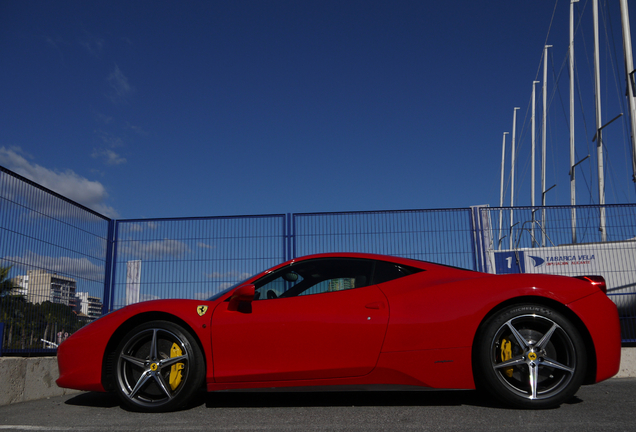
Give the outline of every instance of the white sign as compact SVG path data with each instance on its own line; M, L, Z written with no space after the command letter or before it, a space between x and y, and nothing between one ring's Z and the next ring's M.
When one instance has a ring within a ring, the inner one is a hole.
M139 302L140 294L141 270L141 260L136 260L132 261L128 261L127 264L126 287L126 305L133 304Z

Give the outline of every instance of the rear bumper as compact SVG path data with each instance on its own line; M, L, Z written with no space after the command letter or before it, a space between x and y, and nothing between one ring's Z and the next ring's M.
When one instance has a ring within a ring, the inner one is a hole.
M568 305L571 310L578 315L585 325L592 339L596 361L596 371L595 382L599 382L610 378L618 373L620 367L621 349L621 342L620 323L616 306L604 293L600 292L576 301Z

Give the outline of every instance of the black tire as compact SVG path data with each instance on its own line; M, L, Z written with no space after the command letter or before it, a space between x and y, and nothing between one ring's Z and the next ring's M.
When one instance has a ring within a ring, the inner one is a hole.
M115 366L114 383L116 392L125 405L135 411L154 412L174 411L184 406L203 383L205 372L204 359L200 349L191 335L180 326L166 321L153 321L138 326L132 330L123 338L115 352Z
M523 304L509 307L497 313L485 322L476 339L474 376L477 386L487 391L505 404L520 408L539 409L556 407L572 397L577 392L583 381L587 366L584 342L578 330L566 317L552 308L533 304Z

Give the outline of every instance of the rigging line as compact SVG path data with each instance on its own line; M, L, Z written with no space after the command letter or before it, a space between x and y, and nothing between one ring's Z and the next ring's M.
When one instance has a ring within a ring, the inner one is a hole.
M583 123L583 130L585 137L585 141L587 148L587 154L590 155L591 153L590 145L591 141L588 131L588 125L586 117L585 112L584 106L582 98L581 86L579 78L578 67L577 68L578 63L575 61L575 81L577 89L578 100ZM588 192L590 201L593 202L592 197L593 195L591 181L588 184L588 176L584 170L581 170L582 175ZM591 170L592 172L591 163L588 166L590 170L589 176L590 180L592 177ZM577 160L579 157L577 152L577 154ZM576 153L576 147L575 150Z
M562 95L560 91L560 87L558 84L560 80L562 74L568 61L569 55L566 55L561 66L558 76L555 73L554 66L554 62L552 62L552 72L555 84L555 91L558 95L561 103L562 110L566 124L569 125L569 116L565 108ZM569 77L569 70L568 75Z
M552 69L551 67L554 83L555 83L552 95L550 101L550 107L554 98L558 95L558 98L561 103L563 113L566 120L566 124L569 124L569 120L567 115L563 103L563 99L560 90L559 81L564 69L568 59L568 55L566 55L562 64L561 63L561 68L557 76L554 67L554 55L553 52L550 53ZM555 150L556 145L550 146L550 150L552 157L552 164L553 174L555 181L559 178L557 174L557 170L555 161L557 160ZM551 142L556 142L556 139L553 134L555 133L556 129L551 127L550 130L550 137L552 138ZM557 203L558 201L558 190L556 190L557 196Z
M558 84L561 75L564 69L567 60L567 56L562 64L561 69L557 77L555 73L554 64L554 55L551 51L550 56L552 67L552 73L555 84L550 97L550 102L547 107L551 107L554 100L558 93L558 95L563 108L563 102L560 91L560 88ZM555 150L556 145L551 145L550 150L552 158L552 166L553 174L555 181L559 178L556 171L557 170L555 161L557 160ZM556 133L556 128L550 125L550 142L555 143L556 139L554 134ZM557 195L556 199L558 203L558 188L555 192ZM569 123L567 120L565 124Z
M566 55L560 71L557 78L555 77L555 81L558 94L566 124L569 124L569 117L564 105L563 100L558 83L562 74L568 59L568 55ZM589 136L587 132L587 124L583 107L582 98L581 100L580 84L578 80L578 75L575 70L575 80L577 83L577 87L580 105L583 118L584 128L585 135L587 140ZM584 172L583 171L583 176L584 182L589 192L591 193L591 190ZM578 161L578 155L575 148L575 153ZM554 68L552 68L553 76L555 76ZM588 144L588 155L589 153L589 142Z
M548 41L550 33L555 16L558 4L558 0L556 0L552 15L550 21L544 44L544 46L548 44ZM541 71L541 60L543 60L543 54L545 50L543 49L542 48L542 53L540 59L539 65L534 80L537 81L540 73Z
M546 107L546 111L550 111L549 109L551 106L553 101L556 94L558 85L555 85L553 89L551 94L549 100L548 106ZM555 174L556 167L554 163L555 158L554 149L555 146L550 146L550 150L552 158L553 164L552 166L554 178L557 179L556 172ZM554 131L551 123L548 121L547 127L549 130L549 141L554 143L554 137L553 135ZM557 81L554 74L554 69L553 52L551 52L550 55L552 62L553 79L555 79L555 84ZM545 58L544 61L548 61ZM547 117L546 115L546 119L550 119ZM540 192L544 193L545 191ZM557 197L558 200L558 194Z
M613 29L611 16L607 10L607 15L603 14L602 15L606 37L606 42L608 53L610 53L610 59L613 60L608 63L612 66L612 70L618 98L621 108L625 113L624 99L621 95L620 81L619 71L620 69L617 63L618 61L618 55L616 49L616 42L614 38L614 33ZM607 30L608 26L610 31L609 35L607 34ZM613 49L614 54L615 55L611 56L611 51ZM609 43L611 38L611 44ZM622 92L623 95L626 92Z
M528 101L527 107L525 113L525 115L520 132L518 141L517 142L515 150L515 161L519 160L518 156L523 145L524 140L527 136L528 129L526 127L531 104L531 97ZM524 178L527 171L528 159L526 159L526 164L522 173L521 171L517 177L518 178ZM510 180L510 171L508 175L508 180ZM504 195L505 198L505 192Z
M589 2L589 0L586 0L582 8L579 8L579 2L575 3L575 7L578 13L578 21L575 27L574 33L577 34L579 28L582 24L582 17Z
M521 179L525 179L528 171L529 169L529 165L531 160L530 158L526 158L523 167L519 172L518 176L516 177L520 180L517 182L520 187L523 183ZM521 147L523 142L523 136L522 138L519 142L519 147ZM517 161L520 158L516 158Z
M574 77L582 120L586 146L587 146L587 154L591 155L590 146L591 140L588 131L588 125L585 112L582 96L580 79L580 75L578 71L578 63L575 58L574 65ZM575 5L578 20L575 29L575 35L579 33L581 40L582 38L583 51L587 60L588 70L590 70L590 61L586 47L585 32L579 32L579 28L582 24L584 14L590 0L586 0L581 9L578 2ZM581 170L581 175L588 192L590 199L592 196L592 187L588 180L588 176L585 170ZM577 148L575 147L576 160L580 159ZM591 174L591 164L588 164ZM590 173L589 177L592 178Z
M552 63L552 75L554 82L554 86L551 92L547 106L548 112L550 107L551 107L555 97L556 97L557 93L560 95L558 83L561 75L564 69L567 60L567 56L562 65L558 77L554 71L554 61L553 52L550 52L550 55Z
M611 38L611 45L614 51L613 64L611 63L613 67L617 97L622 113L629 112L629 110L626 106L626 97L622 97L627 93L627 88L622 89L620 82L621 82L618 62L619 57L617 51L617 45L613 28L611 15L608 10L607 15L607 19L609 23L609 27ZM631 150L628 142L631 137L629 133L629 125L628 127L629 116L624 116L622 120L624 164L625 164L625 173L629 173L631 169L629 161L631 160ZM626 80L630 78L625 76L625 86L627 87ZM606 35L607 33L607 25L606 27ZM629 198L626 199L629 203Z
M552 163L551 162L553 173L553 177L556 186L558 177L556 171L556 164L555 162L556 158L555 149L556 145L549 146L550 150L551 157ZM554 137L555 132L556 128L552 126L554 125L549 120L547 125L548 129L549 141L553 143L557 140ZM558 187L555 190L556 195L555 200L558 204ZM546 165L547 167L547 162Z
M614 79L615 89L620 108L625 112L624 99L621 95L620 82L618 75L618 66L616 63L618 60L618 56L616 52L616 42L614 38L614 34L611 17L609 10L605 11L608 7L605 1L605 8L601 8L601 16L603 23L603 27L605 35L606 57L610 57L607 63L610 65ZM607 155L609 168L608 178L609 176L612 180L611 185L613 189L614 197L616 200L618 197L616 190L616 186L619 182L617 180L617 172L609 160L609 151L605 145L602 145ZM625 148L625 137L623 134L623 148ZM609 80L609 75L606 80L606 85ZM624 158L625 164L628 158ZM627 172L630 172L626 164ZM612 57L612 49L614 54ZM625 119L623 119L623 123L625 123Z
M518 145L516 144L514 159L517 161L521 145L522 147L522 139L524 135L525 131L525 125L527 120L528 114L528 109L527 107L522 127L520 133L520 137L518 141ZM507 191L511 183L515 179L511 179L512 171L513 170L509 170L508 174L506 176L506 180L504 184L504 202L507 197ZM532 102L528 101L528 108ZM513 206L516 203L512 202Z
M594 154L591 148L592 142L589 133L589 128L595 128L595 125L589 126L586 119L583 101L580 78L580 74L578 71L578 66L579 62L575 62L575 75L580 108L583 118L585 138L587 149L587 154L590 155ZM593 69L593 63L589 55L590 50L587 46L587 41L585 36L586 32L580 32L580 37L582 40L583 50L582 50L585 57L588 73L587 75L589 78L588 88L594 88L594 82L593 78L594 74ZM594 167L594 163L589 163L588 168L587 177L585 171L581 170L589 194L588 197L590 203L595 204L595 197L593 189ZM586 0L581 12L580 17L579 25L582 25L583 15L590 1Z
M617 177L613 177L613 181L609 182L612 189L612 192L614 196L615 202L620 202L619 197L620 191L621 190L617 191L616 183L619 183L616 178ZM604 147L605 153L608 155L607 160L609 167L610 171L614 172L611 159L609 157L609 150L606 145ZM630 202L628 196L625 196L626 202ZM622 192L623 195L626 195L625 192Z
M521 149L523 146L523 142L526 136L527 131L526 127L530 108L531 102L531 98L528 102L528 104L522 124L521 129L519 135L519 137L516 142L515 156L515 160L517 160Z

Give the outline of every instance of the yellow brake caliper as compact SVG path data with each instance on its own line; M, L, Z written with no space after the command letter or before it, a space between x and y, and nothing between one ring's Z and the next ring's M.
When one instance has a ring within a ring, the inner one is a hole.
M182 378L182 372L181 372L184 368L184 363L175 363L171 368L169 379L169 385L173 391L178 387L181 382ZM173 343L170 353L170 358L178 357L182 355L182 351L176 343Z
M502 341L501 346L501 358L504 362L511 359L512 357L511 342L504 338ZM513 377L513 367L509 367L504 369L505 374L509 377Z

